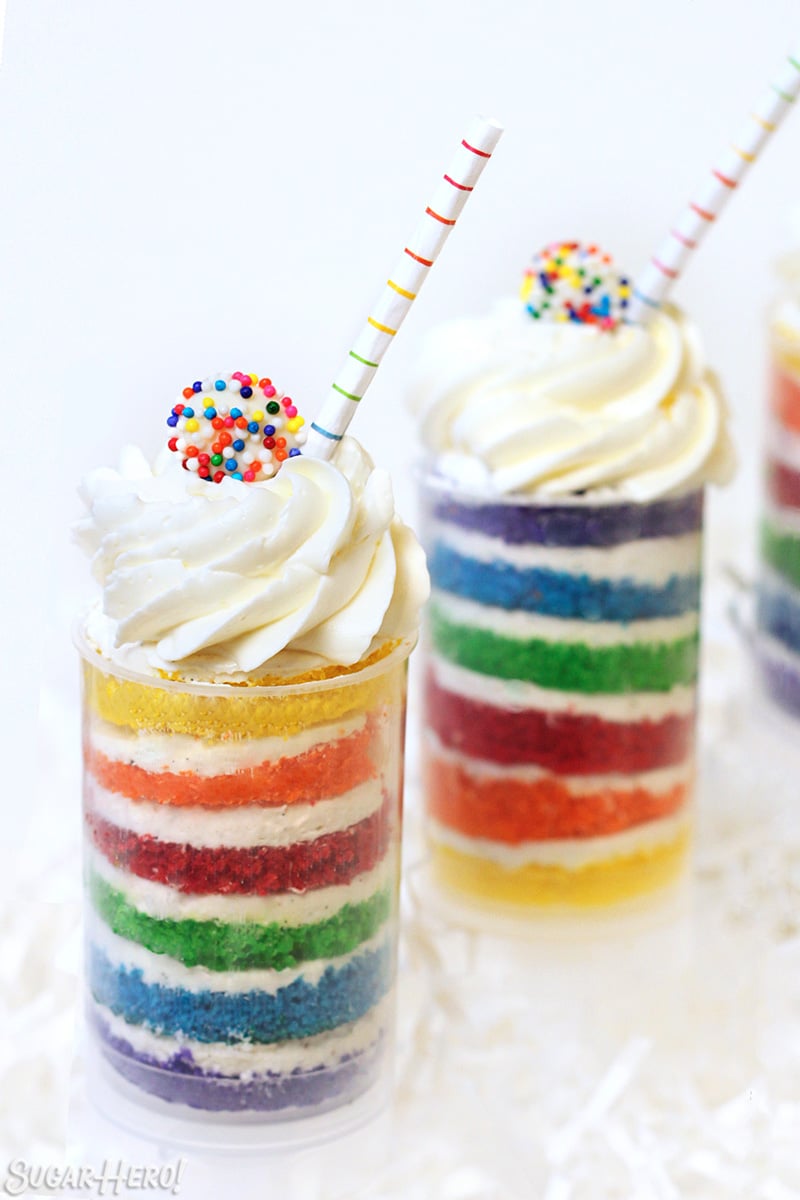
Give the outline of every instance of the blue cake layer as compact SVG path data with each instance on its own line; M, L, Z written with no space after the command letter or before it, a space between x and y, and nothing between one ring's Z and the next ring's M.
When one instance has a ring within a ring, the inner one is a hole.
M757 610L759 627L794 651L800 654L800 593L794 593L781 589L762 588L759 593Z
M207 990L196 991L146 982L142 970L113 964L101 950L92 946L89 955L89 983L94 999L133 1025L145 1025L157 1033L211 1043L249 1041L264 1043L309 1037L361 1018L387 993L392 977L392 955L389 944L354 957L341 967L329 966L315 985L301 977L274 992L254 991L231 993Z
M534 612L557 617L620 622L675 616L699 610L701 582L699 575L672 576L661 586L648 585L629 578L614 580L591 577L585 574L574 575L545 568L520 568L501 561L487 562L462 555L441 541L434 545L428 562L433 587L482 603L507 609Z

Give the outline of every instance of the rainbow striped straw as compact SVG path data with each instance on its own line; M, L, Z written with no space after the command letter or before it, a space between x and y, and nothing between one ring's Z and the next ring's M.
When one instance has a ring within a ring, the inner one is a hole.
M660 307L675 280L679 277L691 253L698 245L751 165L755 162L769 135L775 131L800 93L800 53L789 58L778 79L764 96L734 144L728 148L695 200L689 206L651 259L634 289L628 314L629 321L645 324Z
M425 215L387 282L386 286L337 377L317 419L312 422L304 453L319 458L328 459L344 434L377 369L444 245L503 132L502 127L492 120L477 117L467 132L425 211Z

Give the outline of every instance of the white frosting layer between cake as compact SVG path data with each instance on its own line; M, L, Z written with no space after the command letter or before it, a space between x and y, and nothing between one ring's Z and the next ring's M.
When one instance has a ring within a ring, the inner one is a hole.
M264 1045L256 1043L231 1044L223 1043L204 1043L189 1039L157 1035L145 1026L130 1024L103 1005L93 1003L94 1009L115 1037L129 1042L136 1053L165 1061L183 1050L189 1050L195 1063L205 1072L218 1072L227 1076L251 1077L268 1073L288 1073L298 1069L329 1068L339 1063L343 1057L361 1054L375 1044L388 1025L393 1001L390 993L360 1019L314 1037Z
M163 842L186 844L197 847L227 847L250 848L262 846L284 847L346 829L370 816L380 808L385 798L380 781L370 781L339 796L312 804L297 804L268 807L256 805L226 809L164 805L132 800L102 788L88 776L86 782L85 793L88 809L118 827L140 835L148 835Z
M596 716L606 720L624 723L643 720L657 721L671 715L688 716L694 712L696 701L694 688L679 684L666 693L636 693L613 695L576 693L542 688L526 681L504 680L470 671L431 652L429 657L436 681L443 689L468 699L490 704L499 708L520 710L531 709L584 716Z
M606 862L671 844L689 831L690 823L684 808L679 814L657 819L615 834L575 839L528 841L513 846L483 838L472 838L453 830L430 818L427 823L428 837L433 844L448 847L460 853L489 861L510 871L516 870L532 864L576 870L594 863Z
M781 596L797 605L799 589L790 581L769 564L762 562L760 569L759 584L759 590L773 596Z
M678 616L628 622L573 620L517 610L512 611L479 603L435 589L432 593L432 600L437 610L452 623L524 640L541 639L545 641L581 644L594 647L670 642L695 634L698 628L699 618L696 612L685 613Z
M211 921L216 920L226 923L256 922L266 924L276 922L289 926L319 922L339 911L346 903L355 904L367 899L393 882L397 872L396 853L392 848L378 865L369 871L357 876L350 883L295 893L284 893L272 896L216 895L193 895L185 894L163 884L124 872L115 867L88 843L85 849L85 861L109 886L122 893L130 904L141 912L158 919Z
M445 522L433 521L430 526L428 544L433 547L438 541L465 557L488 563L503 562L520 569L538 568L594 578L615 580L628 579L654 586L666 584L672 576L699 574L702 548L701 534L694 533L673 537L643 539L610 547L559 547L534 544L515 545L482 533L470 531Z
M767 503L764 508L764 516L778 532L788 534L794 537L800 538L800 511L777 506L772 503Z
M774 419L768 419L766 427L766 440L765 447L768 454L786 466L800 473L800 434L795 433L780 422Z
M132 764L151 772L188 772L205 777L231 774L285 758L296 757L320 745L336 741L362 730L368 719L374 719L362 713L351 718L305 729L288 738L272 737L246 739L208 740L177 733L162 734L150 730L135 731L116 726L95 716L91 719L90 741L92 746L110 760Z
M786 644L759 630L757 637L759 655L777 666L787 669L800 677L800 656L789 649Z
M630 774L613 773L594 775L572 775L552 772L533 764L519 765L503 765L472 758L467 754L444 746L434 732L428 730L424 736L432 752L453 766L461 768L478 781L534 784L545 780L556 781L574 795L591 794L611 789L617 792L632 792L642 788L655 795L664 794L681 785L691 786L695 772L692 758L680 765Z
M254 969L234 971L214 971L202 966L187 966L166 955L152 953L139 944L117 936L93 913L87 923L87 935L90 942L105 954L109 961L128 970L140 970L145 984L181 989L196 993L207 991L216 993L241 994L253 991L273 994L302 978L309 986L316 986L330 966L341 968L355 959L384 947L391 941L391 935L384 924L374 937L358 945L353 951L335 958L316 959L283 970L267 969Z

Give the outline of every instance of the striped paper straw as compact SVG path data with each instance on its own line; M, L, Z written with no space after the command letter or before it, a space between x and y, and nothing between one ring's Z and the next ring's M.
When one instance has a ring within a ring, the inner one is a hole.
M645 323L661 305L675 280L679 277L691 253L698 245L751 165L755 162L769 135L776 130L800 93L800 54L789 57L779 77L766 93L736 140L726 151L698 194L651 259L635 287L628 314L629 320Z
M425 215L396 265L380 297L336 379L317 419L312 422L304 454L328 459L345 432L380 364L455 224L503 132L502 127L492 120L477 117L467 132L425 211Z

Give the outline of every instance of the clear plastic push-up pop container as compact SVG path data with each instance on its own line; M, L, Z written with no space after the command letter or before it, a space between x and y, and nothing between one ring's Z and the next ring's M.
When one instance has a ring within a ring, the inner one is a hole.
M407 662L429 587L424 556L412 532L396 516L390 479L345 432L360 400L503 132L493 121L474 120L314 421L307 426L296 405L269 377L239 371L189 382L167 416L167 445L152 466L138 449L126 448L118 470L96 469L81 485L87 513L76 531L103 592L76 634L83 670L83 716L87 1009L90 1074L137 1127L145 1111L184 1136L224 1146L243 1142L225 1131L253 1128L257 1147L271 1125L279 1137L324 1141L371 1118L388 1100L392 1074Z

